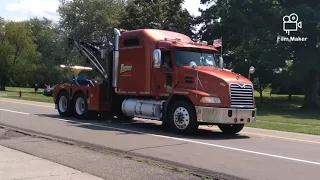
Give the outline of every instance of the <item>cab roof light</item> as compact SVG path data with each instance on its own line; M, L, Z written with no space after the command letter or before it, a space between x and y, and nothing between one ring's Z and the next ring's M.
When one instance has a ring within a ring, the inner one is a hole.
M181 38L180 37L172 38L165 37L164 40L166 41L170 40L178 42L181 42Z
M202 41L201 44L205 46L209 45L208 44L208 42L206 41Z

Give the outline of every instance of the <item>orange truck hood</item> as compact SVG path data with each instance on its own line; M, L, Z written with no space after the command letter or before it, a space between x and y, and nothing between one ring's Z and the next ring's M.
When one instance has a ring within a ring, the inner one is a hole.
M211 96L217 96L224 100L220 106L226 107L230 107L230 92L229 85L232 83L240 83L253 85L251 81L243 76L240 75L240 79L237 79L238 75L239 74L213 67L203 67L197 66L198 72L199 81L197 90L202 92L207 93ZM185 89L196 89L195 85L194 83L197 75L196 70L194 70L189 67L185 66L181 70L179 74L180 78L179 77L181 83L179 83L178 88ZM192 83L186 83L185 78L187 77L192 77L193 81Z
M201 72L209 75L214 76L223 80L228 83L239 83L239 82L248 84L252 84L252 82L248 79L240 74L239 79L237 79L238 75L237 73L226 71L228 70L223 70L218 68L210 67L198 67L199 72Z

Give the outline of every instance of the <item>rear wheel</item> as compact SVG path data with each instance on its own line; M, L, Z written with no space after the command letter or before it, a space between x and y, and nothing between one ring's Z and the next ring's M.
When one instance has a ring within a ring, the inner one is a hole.
M87 102L87 98L86 98L84 93L78 93L74 98L74 104L73 102L74 108L74 110L77 118L81 119L85 119L89 117L88 106Z
M60 92L57 98L58 102L57 103L57 108L60 115L60 116L65 117L67 117L72 116L73 110L72 112L71 101L69 99L69 94L65 91L61 91L63 92Z
M172 106L169 111L169 123L174 132L181 134L193 133L197 131L198 127L197 119L195 110L191 104L187 102L183 101L176 101Z
M219 127L219 128L223 133L230 134L236 134L241 131L244 127L244 124L221 124L217 126Z

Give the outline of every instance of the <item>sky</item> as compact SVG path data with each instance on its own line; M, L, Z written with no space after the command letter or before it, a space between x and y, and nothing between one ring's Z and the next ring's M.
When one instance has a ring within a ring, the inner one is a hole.
M59 0L0 0L0 16L6 19L7 20L19 21L24 20L35 17L39 17L40 18L45 17L54 21L58 21L59 17L58 13L56 11L58 7L59 3ZM195 15L199 15L201 14L197 11L200 6L201 8L206 7L200 4L200 0L185 0L184 6L182 7L187 9L191 14Z

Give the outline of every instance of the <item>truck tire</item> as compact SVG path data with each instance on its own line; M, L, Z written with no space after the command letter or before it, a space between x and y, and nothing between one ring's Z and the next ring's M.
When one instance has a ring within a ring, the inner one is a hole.
M219 128L223 133L230 134L236 134L242 130L244 126L244 124L221 124L217 126L219 127Z
M57 99L57 108L60 115L60 116L65 117L69 117L73 115L73 109L72 111L71 101L69 99L69 94L65 91L61 91L58 96Z
M81 119L85 119L89 118L90 113L88 111L88 106L87 99L84 93L79 93L75 95L74 100L73 107L74 105L74 111L77 118Z
M182 134L187 134L196 132L198 129L199 124L198 124L195 110L191 104L185 101L178 101L173 104L169 110L168 122L171 128L175 133Z

